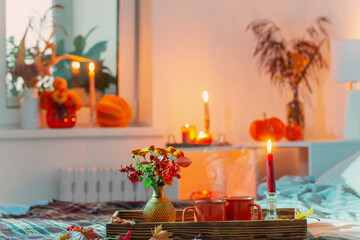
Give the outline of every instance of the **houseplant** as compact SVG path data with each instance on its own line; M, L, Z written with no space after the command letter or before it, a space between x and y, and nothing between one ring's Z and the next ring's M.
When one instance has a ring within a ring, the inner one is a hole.
M171 202L166 197L164 193L164 187L167 185L171 186L175 178L181 179L180 171L181 173L181 168L185 168L191 165L191 160L185 156L183 152L170 146L166 150L161 148L155 148L153 145L143 149L136 149L132 151L132 158L135 159L135 165L131 164L120 168L119 171L126 174L130 182L133 183L144 182L145 188L151 186L153 189L153 195L146 205L143 211L143 217L145 222L174 222L176 219L176 212Z
M310 82L316 80L317 71L328 67L327 60L323 55L322 51L322 47L327 40L328 36L328 32L327 28L331 21L324 17L320 17L316 19L315 24L307 28L303 37L294 38L286 41L281 35L280 29L275 23L270 20L257 20L252 22L247 26L247 30L251 31L254 35L256 40L256 46L254 52L254 57L256 57L262 71L269 75L271 80L277 83L287 85L291 90L292 100L287 106L287 111L288 123L293 122L304 128L303 106L298 99L298 88L301 83L304 84L311 94L312 90Z
M68 54L74 55L90 59L94 62L95 66L95 86L98 91L102 94L104 94L105 90L109 87L111 83L116 84L116 77L113 75L108 67L104 65L104 59L101 58L101 56L107 49L108 41L100 41L89 47L87 51L85 51L86 46L87 48L88 39L91 35L96 29L96 27L92 27L85 36L79 35L74 38L73 43L74 50L70 52L66 52L65 47L65 43L64 39L60 39L57 43L57 55ZM73 74L71 70L71 65L70 61L65 60L56 65L54 73L54 77L61 77L67 79L73 78ZM88 72L88 68L84 66L80 65L78 84L71 81L70 86L73 88L79 87L84 88L88 91L89 83Z

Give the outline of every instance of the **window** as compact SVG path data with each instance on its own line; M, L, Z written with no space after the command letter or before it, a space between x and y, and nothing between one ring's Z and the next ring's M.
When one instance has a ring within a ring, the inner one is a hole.
M139 53L140 47L144 47L145 44L139 40L140 28L140 22L144 22L140 18L141 7L139 1L121 1L113 0L118 2L118 8L119 14L118 29L110 29L109 32L118 33L118 39L117 43L118 51L112 51L116 56L112 56L112 62L117 63L112 69L116 68L118 70L111 70L116 72L119 84L115 87L112 87L113 91L118 93L122 97L129 102L133 110L135 121L135 125L148 125L151 121L151 114L146 111L150 111L151 99L149 75L140 74L140 70L144 68L144 56ZM6 77L6 69L5 64L0 64L0 128L17 128L19 123L19 110L15 108L7 108L6 97L10 95L6 89L5 79ZM6 7L5 0L0 0L0 59L5 59L6 53L6 40L5 27L8 17L5 16L11 13L5 11ZM83 14L85 10L84 5L88 4L89 1L81 0L82 4L78 5L78 10L76 10L78 17ZM23 27L15 27L21 36L23 33ZM97 40L92 40L92 44L89 41L89 45L95 44ZM145 87L147 94L141 94L144 90ZM139 99L146 104L139 104ZM84 31L81 33L84 35L89 32ZM6 2L16 2L12 0ZM43 12L40 8L38 12ZM149 7L146 12L149 13ZM102 34L93 34L97 36ZM149 20L149 15L146 19ZM146 59L149 60L149 55ZM143 79L146 79L145 84ZM67 1L60 1L62 3ZM140 93L142 97L139 97ZM115 60L117 57L118 61Z

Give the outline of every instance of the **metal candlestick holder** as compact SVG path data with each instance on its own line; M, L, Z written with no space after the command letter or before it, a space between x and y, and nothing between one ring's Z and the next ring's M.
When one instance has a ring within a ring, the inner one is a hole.
M279 191L273 192L269 192L265 191L267 204L268 204L268 208L267 213L265 219L266 220L278 219L278 216L276 211L277 201L277 196L279 193Z

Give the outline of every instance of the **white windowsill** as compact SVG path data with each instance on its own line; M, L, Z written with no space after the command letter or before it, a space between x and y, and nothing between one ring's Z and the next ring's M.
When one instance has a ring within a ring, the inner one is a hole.
M0 130L0 140L17 139L47 139L70 138L117 138L140 137L165 137L165 130L160 128L146 127L137 127L115 128L98 128L81 128L59 129L40 129L32 130L18 129Z

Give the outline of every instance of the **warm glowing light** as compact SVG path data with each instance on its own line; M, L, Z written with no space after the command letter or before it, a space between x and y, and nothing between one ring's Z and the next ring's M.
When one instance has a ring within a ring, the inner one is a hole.
M268 153L271 153L272 145L270 138L267 143L267 149Z
M202 138L206 137L206 134L202 131L200 131L198 137L199 139Z
M209 99L209 96L207 91L205 91L207 90L203 91L202 96L205 103L207 103Z
M89 70L90 72L94 72L95 68L95 66L93 62L92 61L89 65Z
M73 61L72 64L72 68L75 69L79 69L80 67L80 62L76 61Z
M190 125L187 123L185 125L186 128L189 128Z

